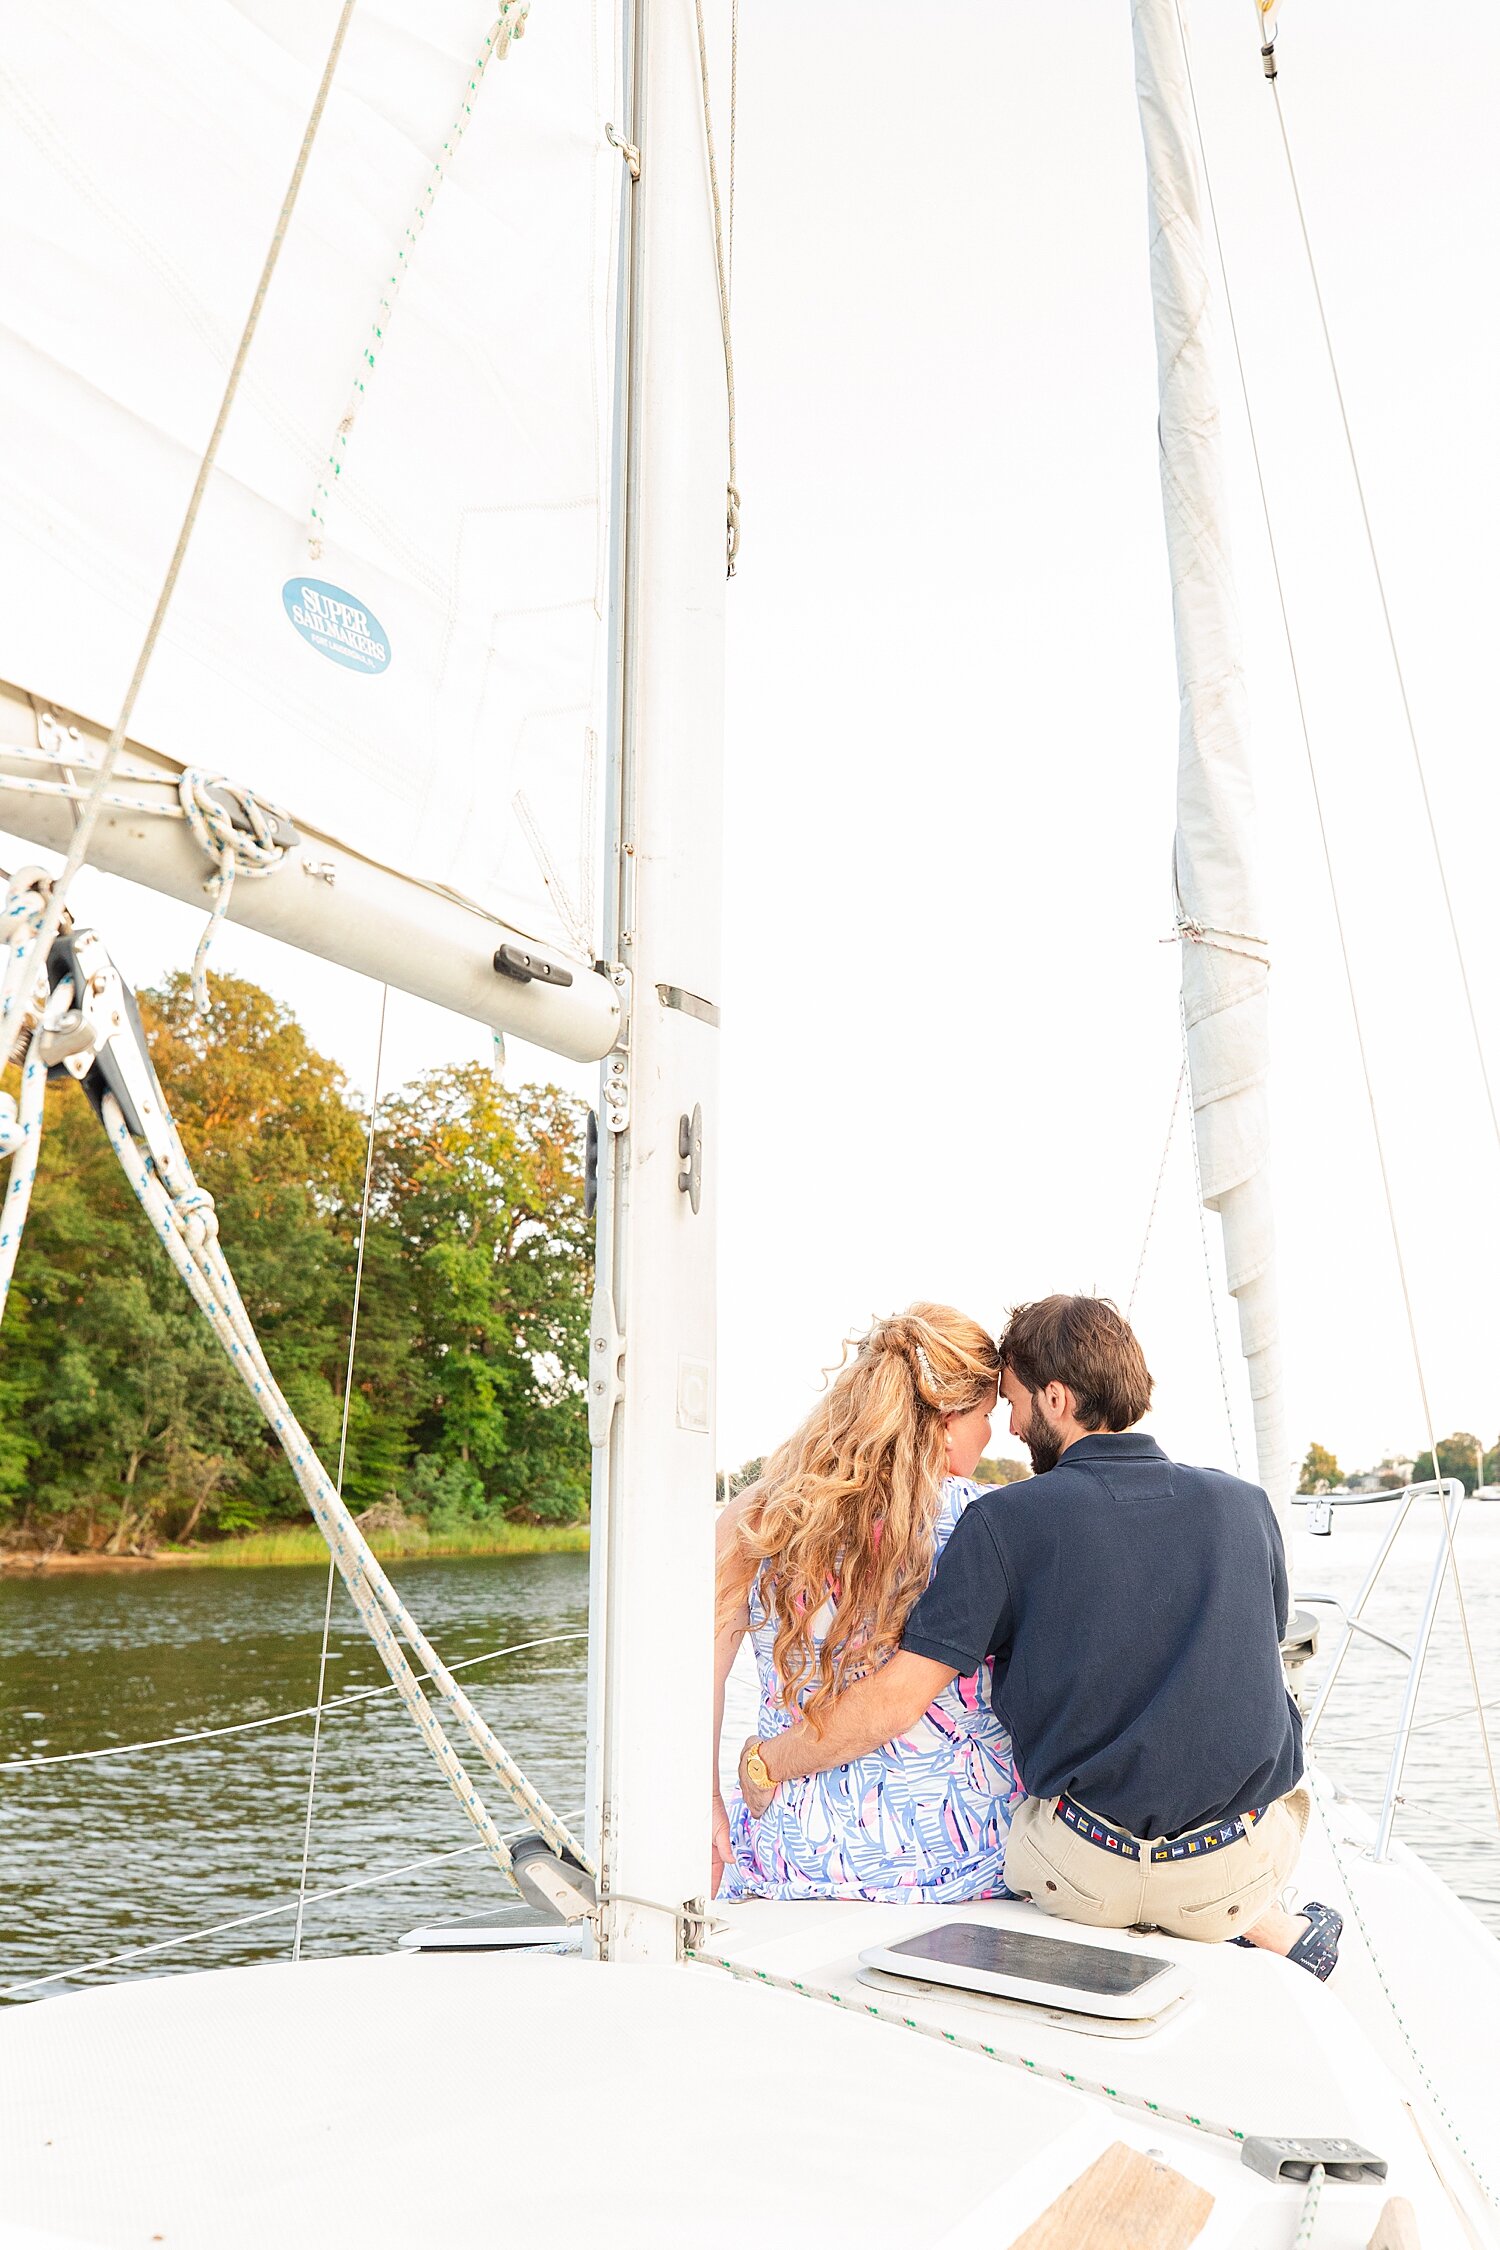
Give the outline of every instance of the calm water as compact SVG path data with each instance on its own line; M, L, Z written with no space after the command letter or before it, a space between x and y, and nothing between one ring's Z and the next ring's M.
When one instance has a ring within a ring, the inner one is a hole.
M0 1776L0 1985L195 1930L295 1898L306 1795L311 1726L301 1722L223 1741ZM315 1568L0 1579L0 1758L104 1746L268 1715L313 1700L325 1575ZM471 1835L395 1697L384 1697L324 1720L309 1888L320 1890L468 1844ZM1452 1593L1439 1619L1407 1781L1402 1831L1499 1932L1500 1860ZM588 1563L584 1556L410 1562L391 1573L449 1661L585 1625ZM585 1643L530 1649L465 1675L476 1702L560 1812L582 1804ZM384 1949L418 1921L488 1911L502 1894L478 1853L308 1907L303 1950L312 1954ZM1351 1656L1318 1746L1322 1762L1364 1802L1378 1802L1404 1667L1368 1645ZM1466 1509L1459 1550L1482 1683L1500 1713L1500 1505ZM1438 1528L1436 1510L1422 1506L1410 1521L1368 1618L1398 1641L1413 1631ZM1332 1540L1299 1543L1300 1583L1310 1591L1352 1596L1375 1545L1379 1510L1344 1511ZM286 1957L294 1927L290 1915L118 1965L112 1976ZM330 1694L386 1679L337 1593Z
M300 1722L226 1739L78 1765L0 1774L0 1985L296 1898L312 1728ZM90 1748L264 1716L314 1700L327 1573L317 1567L0 1579L0 1758ZM469 1843L473 1835L397 1698L391 1695L324 1717L308 1888L323 1889ZM408 1562L390 1572L448 1662L587 1625L586 1556ZM581 1640L531 1650L463 1674L473 1699L559 1813L581 1807L587 1645ZM398 1881L307 1907L305 1954L385 1949L404 1930L435 1916L484 1912L505 1893L479 1853ZM119 1966L111 1976L287 1957L294 1923L288 1916ZM328 1695L387 1681L340 1588L336 1588ZM496 1787L485 1793L504 1830L517 1823Z

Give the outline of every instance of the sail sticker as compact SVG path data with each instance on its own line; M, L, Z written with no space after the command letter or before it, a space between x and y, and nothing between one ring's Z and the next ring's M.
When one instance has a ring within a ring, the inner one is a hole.
M319 580L291 579L283 586L283 602L287 615L298 632L316 651L353 670L373 674L383 672L390 664L390 648L383 629L371 612L348 592Z

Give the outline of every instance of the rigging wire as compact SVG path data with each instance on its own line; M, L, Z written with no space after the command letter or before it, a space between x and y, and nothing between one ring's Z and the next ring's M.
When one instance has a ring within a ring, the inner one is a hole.
M1309 275L1392 662L1465 1003L1477 1061L1496 1142L1500 1149L1500 1111L1491 1079L1425 767L1341 378L1301 191L1277 75L1272 71L1268 78Z
M740 496L737 479L735 374L729 303L729 286L724 224L712 120L710 77L703 0L694 0L703 112L714 228L715 263L726 381L728 460L726 503L727 577L735 577L740 539ZM731 147L736 123L732 101L731 120Z
M1394 1798L1398 1805L1423 1817L1439 1821L1465 1838L1473 1839L1492 1849L1495 1840L1488 1827L1480 1828L1452 1814L1444 1807L1424 1798L1412 1796L1403 1791ZM1468 1716L1467 1707L1462 1715Z
M133 1960L194 1944L204 1939L296 1912L298 1903L288 1900L280 1904L145 1944L70 1968L0 1986L0 2000L9 2000L38 1987L88 1975ZM483 1841L455 1848L310 1894L306 1903L312 1904L393 1881L486 1849ZM506 1842L530 1832L525 1826L506 1832ZM574 1819L581 1817L581 1809L563 1817Z
M1438 1459L1434 1421L1392 1181L1387 1158L1343 909L1272 518L1259 441L1215 201L1181 0L1173 0L1207 203L1221 277L1284 638L1354 1032L1422 1411L1436 1474ZM1452 1525L1445 1509L1445 1523L1466 1656L1482 1738L1491 1798L1500 1824L1500 1796L1458 1565Z
M388 983L382 985L363 1183L335 1488L341 1501L343 1495L373 1169L389 989ZM330 1551L317 1682L317 1690L298 1892L298 1908L292 1948L293 1961L300 1960L303 1925L302 1905L306 1894L331 1626L331 1617L337 1566Z
M726 300L732 307L732 292L736 202L737 119L739 102L739 54L740 0L731 0L731 50L728 207L726 258Z
M133 712L166 619L291 220L326 106L356 0L344 0L322 75L224 389L216 419L200 463L181 527L125 697L69 844L62 870L51 886L39 933L37 957L43 964L60 929L70 887L88 855L110 779L125 742Z
M1189 1072L1185 1056L1178 1073L1166 1134L1140 1250L1126 1308L1126 1321L1132 1319L1151 1239L1174 1136L1184 1088Z
M317 1705L308 1705L263 1717L156 1738L74 1752L48 1753L0 1762L0 1773L95 1761L149 1751L175 1748L272 1727L315 1716ZM587 1627L528 1640L455 1662L446 1668L453 1674L540 1647L587 1639ZM398 1692L395 1682L380 1686L354 1690L323 1703L325 1716ZM419 1683L433 1679L433 1673L423 1671L415 1675Z

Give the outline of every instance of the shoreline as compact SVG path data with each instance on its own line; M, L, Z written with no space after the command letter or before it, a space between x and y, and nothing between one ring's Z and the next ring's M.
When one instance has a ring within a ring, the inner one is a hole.
M203 1547L175 1548L165 1545L149 1555L113 1555L96 1551L0 1550L0 1580L84 1574L125 1574L185 1569L308 1566L326 1564L329 1548L313 1526L290 1526L283 1530L257 1532ZM377 1530L367 1535L371 1549L382 1562L471 1557L508 1557L587 1552L590 1540L587 1522L553 1526L503 1525L490 1532L430 1536L423 1532Z

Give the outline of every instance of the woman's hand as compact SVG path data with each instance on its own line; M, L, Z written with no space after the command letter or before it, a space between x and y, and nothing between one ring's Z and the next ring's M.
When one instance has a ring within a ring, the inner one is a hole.
M720 1793L716 1790L713 1797L711 1827L711 1897L717 1896L724 1869L734 1861L734 1853L727 1812Z

